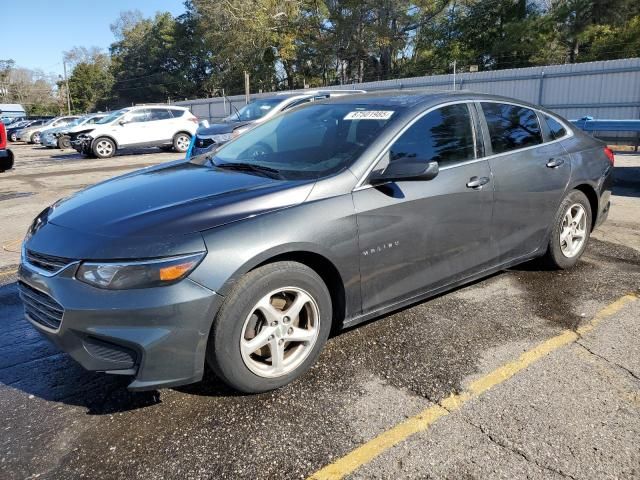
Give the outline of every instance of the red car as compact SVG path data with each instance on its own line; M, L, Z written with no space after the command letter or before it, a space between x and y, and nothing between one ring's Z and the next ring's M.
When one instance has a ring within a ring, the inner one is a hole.
M6 148L7 146L7 138L5 125L0 121L0 173L12 168L14 163L14 159L12 151Z

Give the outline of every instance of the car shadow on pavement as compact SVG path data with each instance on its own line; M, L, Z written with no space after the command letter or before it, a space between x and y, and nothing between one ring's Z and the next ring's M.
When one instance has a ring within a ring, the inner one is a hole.
M640 197L640 167L615 166L613 173L613 186L612 190L614 195L632 197Z

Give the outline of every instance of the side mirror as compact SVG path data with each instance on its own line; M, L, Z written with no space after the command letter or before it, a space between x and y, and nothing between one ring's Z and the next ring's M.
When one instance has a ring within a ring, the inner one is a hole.
M123 126L130 122L129 121L124 119L122 119L118 121L118 124L121 126Z
M436 161L427 162L413 159L411 160L402 160L390 163L384 170L374 171L370 178L371 185L380 185L388 182L401 181L415 181L420 180L424 181L433 179L439 174L439 167Z

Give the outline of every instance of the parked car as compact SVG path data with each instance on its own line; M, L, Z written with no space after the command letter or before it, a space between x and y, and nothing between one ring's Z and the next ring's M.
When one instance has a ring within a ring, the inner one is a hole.
M76 150L88 156L94 156L98 158L108 158L114 155L120 148L141 147L159 147L167 150L172 149L178 152L186 152L198 126L198 119L187 108L169 105L147 105L126 108L113 112L85 130L78 131L76 139L70 143Z
M16 135L18 141L23 141L32 144L40 143L40 134L42 130L66 125L77 118L77 116L63 116L59 117L56 117L49 120L40 125L31 125L18 131Z
M548 109L508 98L464 92L401 91L344 97L313 103L271 119L209 154L141 170L98 184L52 205L36 218L24 242L18 284L30 323L88 369L134 376L129 388L139 390L192 383L202 378L206 360L222 381L243 392L259 392L281 387L305 372L315 361L331 330L352 326L539 256L549 267L572 268L585 250L592 229L604 221L609 211L614 156L609 149Z
M35 125L33 126L41 125L46 122L46 120L42 120L22 120L21 121L12 123L7 129L7 133L8 139L12 142L17 141L17 132L22 129L29 127L27 126Z
M77 118L66 125L42 131L40 141L41 144L49 148L58 148L63 149L71 147L70 140L71 132L86 130L88 126L92 125L106 116L106 114L99 113L101 114L90 114Z
M57 144L55 135L60 129L68 127L77 123L83 116L71 116L67 118L68 122L60 122L58 125L47 128L44 128L39 132L40 134L38 143L49 148L54 148Z
M302 93L298 92L280 93L270 97L254 100L225 118L221 122L202 127L197 130L193 145L188 156L198 155L212 150L245 132L254 125L264 122L281 112L289 110L295 107L316 101L342 96L365 93L365 90L313 90Z
M7 138L5 126L1 121L0 123L0 173L1 173L12 168L14 163L14 159L13 154L11 150L7 149Z

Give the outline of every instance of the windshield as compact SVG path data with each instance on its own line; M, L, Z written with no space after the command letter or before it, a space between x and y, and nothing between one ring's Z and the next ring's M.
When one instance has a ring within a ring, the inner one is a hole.
M73 120L66 125L64 126L71 127L81 124L84 119L84 117L80 117L82 118L77 118Z
M336 173L351 165L356 158L375 140L381 131L392 118L395 112L386 106L369 106L338 104L315 104L281 115L256 127L217 150L213 155L194 157L194 162L203 162L210 158L211 163L223 169L226 164L255 166L276 170L281 178L290 179L314 179Z
M107 124L117 119L125 114L128 110L118 110L113 112L95 123L98 124Z
M232 107L232 113L222 121L226 122L247 121L256 120L263 117L277 105L281 103L284 99L282 98L272 98L270 99L256 100L246 105L237 111Z

